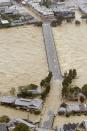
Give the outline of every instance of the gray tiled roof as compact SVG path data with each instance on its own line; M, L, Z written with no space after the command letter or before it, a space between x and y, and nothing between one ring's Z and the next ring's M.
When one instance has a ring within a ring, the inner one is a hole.
M4 97L0 98L0 102L5 103L9 103L10 104L14 103L17 98L16 97L8 96L2 96Z

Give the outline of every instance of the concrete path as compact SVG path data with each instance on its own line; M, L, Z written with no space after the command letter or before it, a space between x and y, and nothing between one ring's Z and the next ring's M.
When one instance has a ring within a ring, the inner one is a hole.
M48 62L49 70L53 73L53 77L55 80L60 79L62 79L61 73L60 66L58 59L55 45L53 36L51 27L49 22L44 22L42 26L43 30L44 41L46 52Z

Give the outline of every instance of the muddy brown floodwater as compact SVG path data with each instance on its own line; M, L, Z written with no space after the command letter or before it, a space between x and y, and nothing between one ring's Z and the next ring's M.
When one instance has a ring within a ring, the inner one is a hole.
M61 26L56 27L58 28L53 28L54 37L58 53L60 63L62 74L66 71L70 69L70 68L74 68L77 69L78 74L78 78L76 79L75 84L81 87L82 86L86 83L87 83L87 26L86 22L82 22L80 26L77 26L73 23L68 23L68 24L66 23Z
M77 26L73 23L65 23L61 26L56 27L58 28L53 28L53 32L56 46L58 55L59 56L59 60L62 73L62 74L72 68L73 68L77 69L78 75L77 79L75 80L73 84L74 84L81 87L86 83L87 83L87 52L87 26L86 22L82 22L80 26ZM87 119L86 116L76 116L74 117L72 116L69 118L64 117L56 116L54 124L54 128L58 126L60 127L62 125L66 123L78 123L82 121L83 120ZM60 96L58 99L58 103L62 102L61 101Z
M26 85L32 83L39 84L40 81L46 76L48 72L48 68L46 59L44 46L42 33L42 29L37 27L31 26L25 26L21 27L5 29L0 30L0 92L7 92L13 87L17 87L22 85Z

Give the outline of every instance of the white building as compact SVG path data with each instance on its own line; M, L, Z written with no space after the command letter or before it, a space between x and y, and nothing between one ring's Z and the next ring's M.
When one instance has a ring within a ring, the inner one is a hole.
M12 5L12 0L0 0L0 11L3 11L7 8Z
M12 0L0 0L0 6L10 6L12 4Z

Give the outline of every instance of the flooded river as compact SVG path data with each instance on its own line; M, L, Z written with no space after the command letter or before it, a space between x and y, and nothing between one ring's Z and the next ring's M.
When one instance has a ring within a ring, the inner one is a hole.
M72 68L78 69L77 70L78 74L78 78L76 80L75 84L80 86L80 88L83 84L87 83L87 24L84 22L82 22L80 26L77 26L73 23L63 24L63 25L56 28L53 28L53 31L56 45L58 53L60 63L62 74L66 71Z
M0 30L0 92L7 92L12 87L17 87L22 85L26 85L32 83L34 83L39 84L40 80L44 78L47 74L48 70L47 63L45 56L45 52L43 40L42 32L41 28L36 27L32 26L22 26L24 27L20 27L7 29Z

